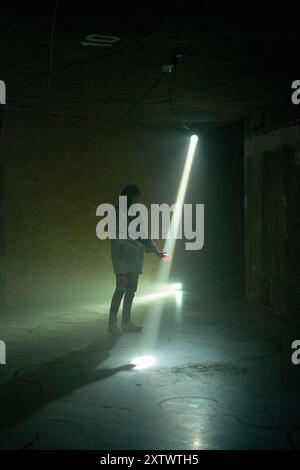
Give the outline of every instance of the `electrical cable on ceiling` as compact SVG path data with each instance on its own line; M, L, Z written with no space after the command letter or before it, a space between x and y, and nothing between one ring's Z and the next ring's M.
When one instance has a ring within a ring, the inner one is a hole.
M218 9L217 13L213 15L209 21L200 31L180 53L177 57L181 60L187 55L191 48L198 42L201 37L209 28L220 15L228 6L233 0L228 0L224 2L222 7ZM175 117L179 124L185 128L183 129L189 130L189 128L182 120L176 108L176 104L174 100L176 87L176 83L177 67L178 61L176 58L175 65L174 78L172 87L169 99L169 103Z
M145 98L151 94L154 89L156 89L156 88L161 81L162 79L165 75L165 73L161 73L159 76L146 92L137 100L123 113L122 118L123 118L126 116L136 108L144 99Z
M151 36L158 30L165 20L166 16L176 0L171 0L164 11L158 24L152 30L147 33L141 38L135 40L128 44L112 50L108 51L104 53L95 55L87 59L69 64L65 64L50 71L45 72L41 72L37 74L29 76L19 80L13 81L9 84L12 85L17 84L51 75L55 73L61 72L77 66L83 65L114 54L121 52L130 48L138 45L147 39Z
M195 37L180 53L175 60L174 77L173 83L169 100L170 105L177 120L186 130L190 129L182 120L179 115L176 109L174 101L174 97L176 84L176 75L177 65L178 59L185 55L207 30L210 26L220 14L228 5L233 0L227 0L224 4L222 8L218 10L217 14L213 15L208 23ZM162 78L165 74L163 72L159 77L149 89L131 106L128 109L122 116L123 118L131 112L139 104L155 89L160 82Z
M169 103L175 117L178 122L184 129L189 130L189 128L182 120L176 108L174 100L175 89L176 85L177 71L177 61L176 59L175 64L174 72L171 90L169 98Z
M138 45L151 36L158 30L165 20L166 16L176 0L171 0L163 13L159 22L155 28L141 38L126 45L107 52L106 53L98 54L87 59L58 67L52 70L53 50L54 32L59 0L56 0L56 4L52 22L49 51L49 57L48 72L36 74L11 83L11 85L29 81L38 78L48 77L46 91L49 96L51 78L52 74L74 67L94 61L125 50ZM222 8L218 10L217 14L212 17L206 26L202 28L200 32L195 37L180 53L180 57L188 54L190 50L220 14L228 5L233 0L230 0L225 2ZM175 96L176 82L176 70L177 60L175 66L174 79L170 97L166 99L169 103L174 114L177 120L185 129L190 129L181 119L176 109L176 104L174 99L182 95ZM159 84L165 74L163 72L149 89L123 113L123 118L135 109Z
M56 22L57 14L58 10L59 0L56 0L55 5L51 28L50 37L49 53L48 72L48 77L46 87L46 94L49 95L50 93L51 73L52 69L53 51L54 39L54 35Z
M218 10L216 14L213 15L209 21L200 31L180 53L182 57L189 52L191 48L196 44L203 34L207 32L207 31L214 22L220 16L233 0L228 0L223 3L223 4Z

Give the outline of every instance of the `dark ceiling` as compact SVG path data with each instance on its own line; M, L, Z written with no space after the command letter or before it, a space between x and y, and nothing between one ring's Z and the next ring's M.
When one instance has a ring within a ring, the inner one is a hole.
M251 111L286 100L289 95L291 83L299 67L299 42L300 1L277 2L207 1L183 0L121 1L111 0L75 2L68 0L35 3L24 2L1 5L1 79L7 83L7 107L94 116L109 121L120 121L165 126L191 126L199 123L217 125L235 121ZM89 35L105 35L104 41L115 41L99 45L100 38L85 39ZM162 64L175 64L171 73L162 73Z

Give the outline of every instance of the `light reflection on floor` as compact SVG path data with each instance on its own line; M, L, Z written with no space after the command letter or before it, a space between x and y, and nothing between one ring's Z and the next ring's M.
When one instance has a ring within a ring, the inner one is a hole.
M81 448L100 449L196 449L299 448L300 378L296 367L292 366L288 352L298 327L271 313L259 309L241 299L192 298L187 292L180 292L181 306L176 302L176 296L166 297L155 349L141 343L141 334L128 334L116 340L106 334L107 313L91 309L91 305L58 306L24 311L20 309L2 316L1 335L7 346L7 365L1 367L0 448L65 449ZM129 367L130 361L141 356L153 356L157 362L146 368ZM148 309L141 303L134 308L134 320L141 325L145 322Z

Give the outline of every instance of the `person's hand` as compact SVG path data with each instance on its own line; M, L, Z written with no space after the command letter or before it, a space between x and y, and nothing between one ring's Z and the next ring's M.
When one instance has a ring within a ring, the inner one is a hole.
M170 256L165 252L159 252L158 251L157 256L160 258L164 261L167 262L171 260L171 256Z

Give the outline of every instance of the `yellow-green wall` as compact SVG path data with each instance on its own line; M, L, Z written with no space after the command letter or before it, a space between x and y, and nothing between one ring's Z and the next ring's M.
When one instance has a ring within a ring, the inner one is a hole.
M142 188L144 203L165 201L174 202L187 142L187 136L178 131L123 124L105 123L92 119L80 117L7 110L4 119L4 135L7 151L5 162L5 295L7 304L23 304L88 299L107 300L113 288L114 279L110 261L109 243L96 239L95 229L98 219L95 214L97 206L105 201L115 203L119 190L125 185L134 182ZM158 259L147 255L142 287L154 276L158 265Z

